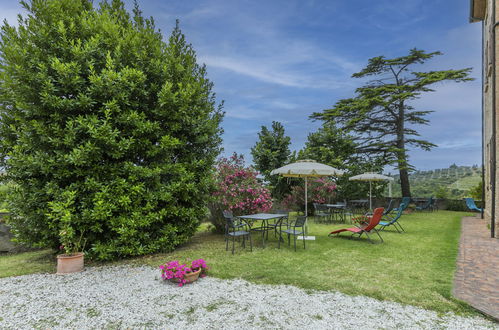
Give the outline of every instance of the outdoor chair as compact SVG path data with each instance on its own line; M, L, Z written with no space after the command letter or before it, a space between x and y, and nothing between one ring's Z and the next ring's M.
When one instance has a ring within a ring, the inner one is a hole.
M387 207L385 209L383 213L383 216L385 216L392 212L393 210L393 203L394 203L393 199L390 199L390 200Z
M411 200L411 197L403 197L398 207L393 209L394 212L398 212L401 207L403 206L403 210L405 210L409 204Z
M433 197L430 197L424 204L416 207L416 210L420 211L427 210L431 210L431 206L433 203Z
M286 226L288 229L290 225L291 225L289 219L289 211L283 210L278 210L274 213L279 214L286 214L286 217L276 219L274 223L268 223L267 226L274 229L274 235L277 236L278 232L282 227L282 226Z
M289 228L284 230L280 230L280 235L285 234L287 234L288 238L288 246L290 246L290 236L293 235L294 237L294 249L296 252L296 244L297 236L301 236L305 235L305 225L307 217L305 216L298 216L296 220L293 225L289 226ZM303 239L304 250L306 247L305 239ZM280 248L281 239L279 239L278 248Z
M401 233L406 231L404 229L398 221L402 215L404 210L402 207L392 219L389 215L385 216L387 217L387 221L380 221L378 225L382 227L379 230L381 231L388 227L393 225L397 231L397 232Z
M379 232L375 227L379 224L384 212L384 208L376 208L373 213L373 215L369 217L369 223L353 227L336 230L331 232L328 236L335 234L337 234L338 237L341 232L347 231L352 233L351 237L354 235L359 235L359 238L365 233L369 241L374 244L374 241L372 241L370 235L373 232L377 234L383 243L383 239L379 233Z
M247 230L247 224L242 221L241 220L234 217L232 211L228 210L223 210L223 215L226 221L225 222L225 240L229 239L228 233L229 229L228 226L227 219L231 219L233 222L235 228L243 230Z
M313 203L314 209L314 214L315 220L317 223L326 222L326 220L328 220L330 216L330 213L328 212L328 208L324 205L317 203Z
M345 222L347 211L347 203L348 202L345 201L341 202L335 203L341 207L330 208L330 216L332 221L337 222Z
M252 241L250 232L245 230L239 230L241 227L237 225L233 218L226 218L226 226L227 230L226 237L226 251L228 251L229 239L231 236L232 240L232 254L234 254L234 248L236 236L238 238L242 237L243 238L242 242L242 246L245 247L246 237L250 238L249 239L250 245L250 251L252 251Z
M464 198L466 205L471 211L475 211L482 212L482 209L477 207L473 198Z
M437 200L434 198L432 198L429 208L429 209L431 212L439 210L438 209L436 202Z

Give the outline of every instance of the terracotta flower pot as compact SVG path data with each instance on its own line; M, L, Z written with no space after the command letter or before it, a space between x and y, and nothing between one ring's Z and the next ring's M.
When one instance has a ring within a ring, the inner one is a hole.
M65 274L77 272L81 272L84 267L84 253L78 252L70 255L66 254L62 254L57 256L57 274Z
M196 281L199 277L201 273L202 269L201 268L197 270L197 271L185 274L184 277L187 281L187 283L190 283ZM173 278L172 280L177 283L181 281L177 278Z

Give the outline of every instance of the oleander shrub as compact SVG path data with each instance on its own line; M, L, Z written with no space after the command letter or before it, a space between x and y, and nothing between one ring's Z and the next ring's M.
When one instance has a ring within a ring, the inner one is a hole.
M131 14L125 10L123 2L118 0L104 1L97 7L89 0L35 0L22 3L27 13L14 27L5 22L1 29L0 52L0 164L6 171L6 178L16 187L9 194L10 225L18 241L41 247L58 247L61 243L60 233L64 232L64 240L73 242L83 237L88 255L100 259L139 255L172 249L188 240L207 213L207 201L213 188L211 171L220 149L220 123L223 115L221 105L217 105L211 82L207 79L205 67L197 64L195 51L186 41L177 24L168 40L164 40L151 19L144 18L137 6Z
M218 160L214 174L216 185L216 189L213 195L213 201L210 206L211 214L211 221L218 232L224 231L225 221L223 214L224 210L232 211L234 215L252 214L256 213L269 211L272 207L272 200L270 191L257 179L258 172L251 167L246 167L243 155L237 155L235 152L230 158L221 158Z
M313 203L317 203L322 204L334 202L336 193L335 191L337 187L335 182L329 178L309 178L307 181L307 203L309 215L314 213ZM303 181L301 185L293 186L290 194L285 197L282 203L287 209L305 212L305 185Z

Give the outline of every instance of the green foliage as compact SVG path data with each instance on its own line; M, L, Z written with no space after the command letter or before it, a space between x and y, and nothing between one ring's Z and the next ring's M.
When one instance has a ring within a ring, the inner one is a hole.
M433 143L420 139L419 134L415 129L415 125L428 124L427 115L432 111L423 111L414 109L409 102L419 98L422 93L435 91L429 87L438 82L446 81L465 82L473 79L468 77L471 69L420 72L409 69L422 63L442 53L438 52L427 53L417 49L411 49L408 55L391 59L380 56L369 59L368 64L364 69L352 76L356 78L374 77L362 87L357 88L355 97L341 100L336 103L333 108L312 114L312 118L334 123L345 130L354 133L359 151L378 156L388 164L393 164L399 169L402 196L411 196L408 173L412 168L409 162L407 151L407 147L420 148L427 151L435 146Z
M313 204L315 203L324 204L333 202L335 198L336 183L329 178L318 178L312 179L313 178L307 180L307 207L309 215L314 213L314 209ZM292 187L291 193L286 196L282 203L286 209L304 212L305 210L305 193L304 182L300 185L296 185Z
M0 212L4 212L2 210L4 210L8 208L7 198L9 193L9 186L7 185L0 185L0 208Z
M9 195L12 229L19 241L32 245L55 248L65 241L75 243L83 235L87 243L87 256L108 259L172 249L192 236L206 212L206 202L213 186L211 172L214 161L219 152L220 136L221 106L217 107L211 83L206 77L205 67L197 65L194 49L186 41L177 24L168 41L164 42L152 19L144 19L137 7L131 16L119 0L102 3L97 10L89 0L50 0L22 3L29 15L19 19L18 28L5 23L1 31L0 54L0 143L1 163L14 187Z
M447 199L449 197L449 193L447 188L441 186L437 188L435 192L435 197L439 199Z
M457 200L449 199L446 201L446 205L445 209L451 211L456 211L469 212L469 210L464 200Z
M280 201L284 195L290 191L290 187L287 183L286 179L278 175L270 175L270 172L275 169L283 166L288 163L290 154L289 146L291 142L289 137L285 135L285 130L281 123L274 121L272 121L272 131L263 125L259 134L258 132L259 139L255 145L251 148L251 152L256 169L263 175L266 181L270 183L272 196Z
M460 199L464 197L469 197L472 189L476 187L481 181L481 170L476 166L457 166L450 166L452 167L424 171L420 170L415 171L409 175L409 179L411 186L412 195L416 197L426 197L435 196L438 198L443 198ZM395 185L393 191L393 196L401 196L400 186ZM397 174L395 177L396 182L400 179ZM477 199L482 199L481 196Z
M349 175L335 179L338 187L334 197L336 201L341 201L345 199L358 199L368 197L369 187L368 182L354 181L348 180L348 177L370 171L380 172L382 169L382 160L374 158L369 158L362 154L357 152L358 146L353 137L329 122L324 122L321 128L309 135L304 149L299 151L298 156L301 159L313 159L321 163L326 164L339 169L345 170ZM387 183L377 183L373 185L373 196L381 196L383 191Z
M483 186L483 182L481 179L476 186L471 189L470 189L469 193L472 198L476 200L482 200Z

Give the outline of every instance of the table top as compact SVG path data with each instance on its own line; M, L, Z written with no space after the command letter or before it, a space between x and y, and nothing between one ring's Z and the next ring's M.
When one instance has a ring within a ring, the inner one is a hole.
M238 218L246 219L259 220L265 220L283 217L287 217L289 215L285 214L281 214L261 213L257 213L259 214L248 215L238 216Z
M365 200L363 199L361 200L350 200L347 202L354 203L366 203L370 201L366 199Z
M327 207L332 208L343 208L347 205L343 204L325 204Z

